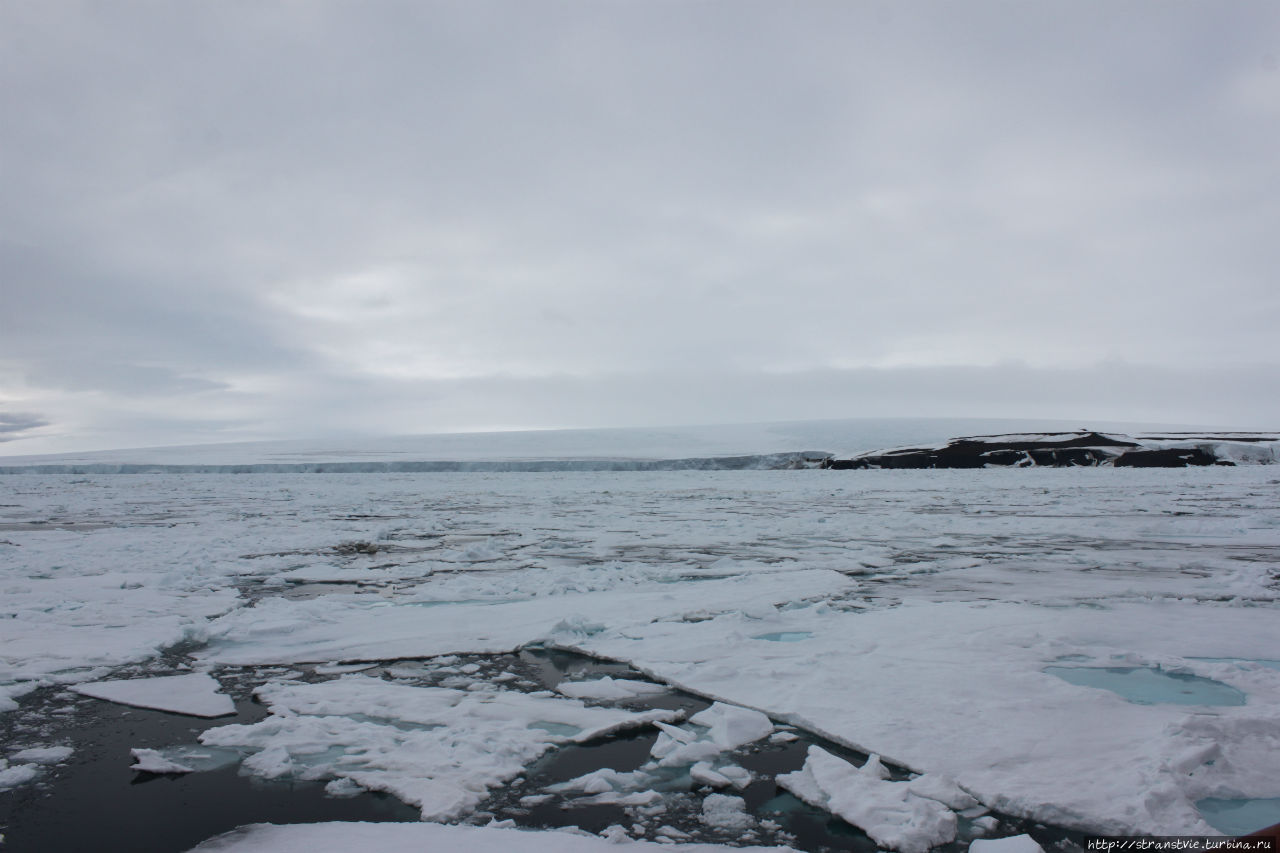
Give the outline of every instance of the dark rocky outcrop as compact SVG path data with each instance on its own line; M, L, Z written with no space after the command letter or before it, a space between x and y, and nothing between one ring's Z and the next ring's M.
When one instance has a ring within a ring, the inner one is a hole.
M1241 443L1256 445L1279 440L1280 435L1259 433L1185 434L1135 437L1082 430L1077 432L1036 435L1001 435L958 438L938 446L909 447L868 453L845 459L831 458L822 467L837 470L875 469L966 469L990 467L1098 467L1179 467L1236 464L1224 448ZM1249 461L1267 461L1254 454Z
M1136 450L1125 453L1114 460L1113 465L1117 467L1179 467L1217 465L1235 465L1230 460L1220 460L1212 454L1199 447L1193 448L1172 448Z

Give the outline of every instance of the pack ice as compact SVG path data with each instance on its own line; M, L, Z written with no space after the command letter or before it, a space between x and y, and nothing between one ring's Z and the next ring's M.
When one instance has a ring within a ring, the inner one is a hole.
M629 663L656 683L675 685L721 703L703 721L662 718L642 711L645 689L613 678L536 695L482 683L475 690L415 687L356 673L307 684L263 674L258 695L273 713L258 724L209 728L203 745L238 752L248 772L390 791L436 819L456 819L546 751L630 725L663 726L647 777L582 779L578 794L622 798L643 795L674 753L725 799L706 804L708 820L736 821L735 771L728 745L768 735L779 721L920 774L897 782L819 752L783 782L800 797L861 827L884 846L912 852L939 843L959 812L986 809L1094 833L1214 834L1198 803L1280 798L1272 758L1280 733L1279 618L1280 493L1271 467L1167 469L1118 468L936 471L711 471L349 475L33 475L2 477L0 687L10 709L37 686L122 681L119 670L181 647L214 679L227 667L408 661L455 653L495 653L537 644ZM1062 667L1194 677L1230 688L1242 703L1135 701L1087 674L1055 675ZM314 838L301 830L254 830L238 838Z

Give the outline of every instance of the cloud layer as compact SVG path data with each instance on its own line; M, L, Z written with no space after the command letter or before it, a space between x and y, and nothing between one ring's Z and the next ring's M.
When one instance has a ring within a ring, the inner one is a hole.
M1069 4L703 3L379 3L11 4L0 10L0 108L8 118L0 129L0 409L42 414L5 452L354 432L904 414L1085 416L1274 425L1275 328L1280 327L1279 251L1271 232L1280 218L1280 9L1270 2Z

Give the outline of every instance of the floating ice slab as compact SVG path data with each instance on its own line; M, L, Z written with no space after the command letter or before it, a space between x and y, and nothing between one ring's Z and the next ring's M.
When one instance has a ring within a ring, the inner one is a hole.
M0 791L12 788L30 781L40 774L36 764L18 764L10 767L6 759L0 759Z
M526 766L557 744L585 742L618 731L676 718L676 712L661 710L638 713L613 708L589 707L574 699L497 690L465 691L391 683L361 675L352 675L316 684L281 682L260 687L256 694L272 708L272 716L253 725L229 725L208 730L199 737L203 745L238 748L252 753L241 765L246 771L267 778L346 779L368 790L385 791L418 808L424 820L451 820L465 815L488 796L488 790L521 774Z
M663 685L631 679L616 679L606 676L599 679L584 681L564 681L556 686L556 691L566 696L580 699L625 700L647 695L652 695L666 692L669 688Z
M200 717L217 717L236 713L232 698L219 692L220 684L212 677L202 672L183 675L140 679L98 681L73 686L72 690L83 695L132 706Z
M773 724L765 714L755 710L719 702L715 702L709 707L692 716L688 722L709 728L708 737L723 750L731 750L765 737L773 732Z
M803 801L828 811L864 831L881 846L904 853L925 853L928 849L954 840L957 823L956 814L939 802L916 793L908 782L889 782L878 756L871 756L862 767L857 767L816 746L811 746L803 769L776 777L777 783Z
M1228 835L1242 835L1254 832L1280 823L1280 798L1238 799L1206 798L1196 802L1196 807L1207 822L1216 829Z
M130 769L137 771L161 775L176 774L184 774L193 772L193 768L185 764L166 758L158 750L147 748L135 748L130 751L135 761Z
M238 750L194 745L184 745L158 749L135 748L130 750L136 762L130 769L160 774L177 773L202 772L220 769L237 764L244 756L244 752Z
M1245 704L1246 697L1244 693L1229 685L1211 679L1180 673L1173 673L1147 667L1077 667L1051 666L1043 670L1072 684L1109 690L1136 704L1165 704L1238 706Z
M716 828L741 831L750 830L755 824L755 820L746 810L745 800L740 797L721 794L709 794L703 799L702 818L705 823Z
M73 748L68 746L58 746L56 747L34 747L21 750L10 755L10 760L45 765L57 764L66 761L73 753Z
M994 839L979 839L972 842L969 847L969 853L1043 853L1043 849L1030 835L1020 835Z
M375 850L381 853L421 853L425 851L464 850L473 853L616 853L623 851L646 853L669 851L676 853L729 853L733 851L795 851L786 847L732 847L715 844L675 844L624 840L615 834L608 838L564 831L528 831L509 828L421 823L373 823L335 822L331 823L280 825L254 824L206 841L189 853L312 853L341 850Z

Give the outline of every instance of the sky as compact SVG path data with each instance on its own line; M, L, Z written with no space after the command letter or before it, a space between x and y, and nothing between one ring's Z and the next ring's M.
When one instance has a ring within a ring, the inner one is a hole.
M432 0L14 3L0 2L0 455L246 440L527 428L634 426L862 417L1038 417L1280 428L1280 238L1280 5L1269 0L866 2L859 0Z

